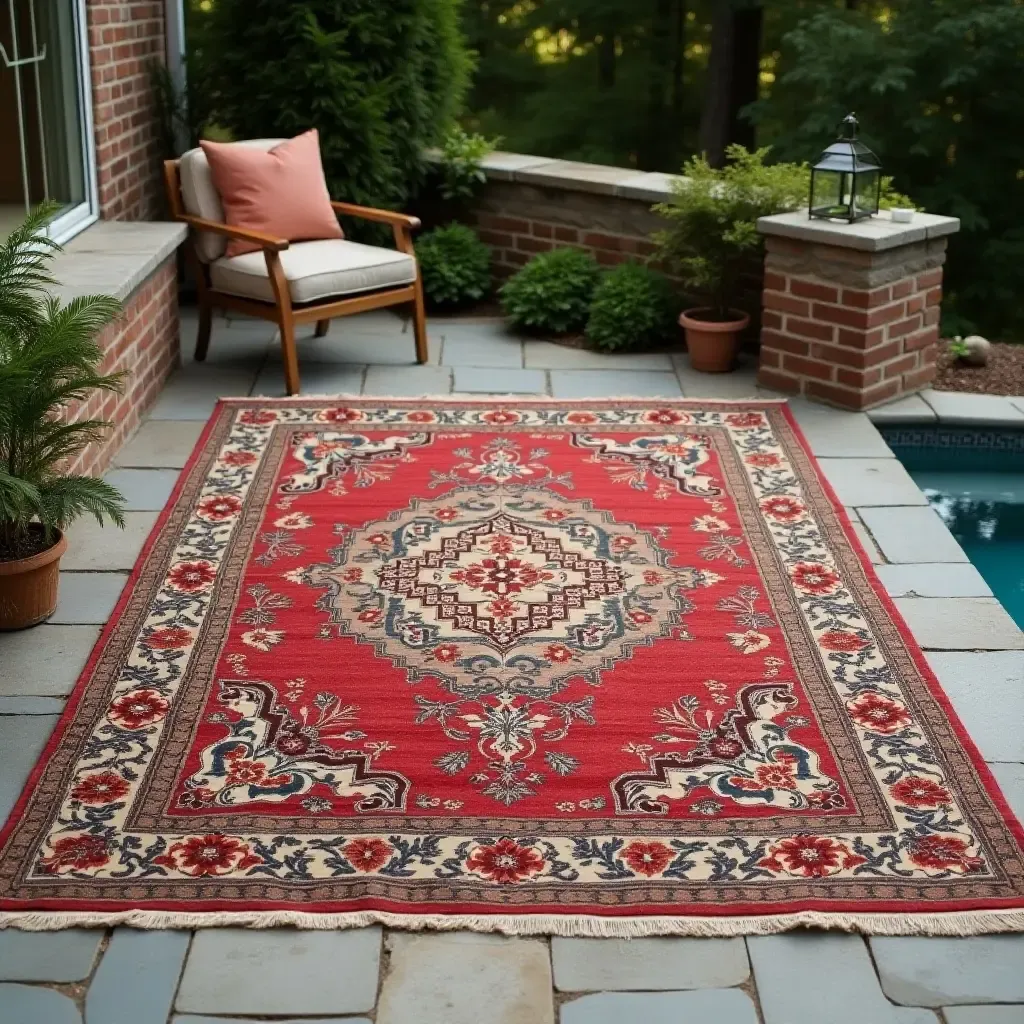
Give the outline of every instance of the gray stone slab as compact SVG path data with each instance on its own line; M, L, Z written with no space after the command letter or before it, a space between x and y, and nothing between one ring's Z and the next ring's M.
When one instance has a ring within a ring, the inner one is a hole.
M943 1007L943 1015L947 1024L1024 1024L1024 1005L1008 1006L977 1006Z
M938 420L936 413L919 394L915 394L901 398L882 406L867 411L867 416L875 423L882 425L890 425L923 423L934 423Z
M300 357L300 395L333 395L358 394L362 388L365 366L339 363L312 362ZM270 397L282 397L287 396L283 364L269 360L259 374L253 386L252 394Z
M931 562L967 563L969 559L935 510L930 507L869 507L858 509L858 515L867 527L879 548L888 561L895 563L918 563Z
M58 626L47 623L28 630L0 634L0 696L35 695L61 697L69 694L87 660L100 632L97 626Z
M460 932L452 933L391 933L388 938L391 954L389 969L383 983L376 1016L377 1024L479 1024L481 1017L503 1024L553 1024L554 1018L551 969L547 945L539 940L506 938L502 936Z
M897 598L894 602L921 647L939 650L1024 650L1024 633L995 598Z
M515 172L515 180L533 184L584 192L590 192L610 195L616 193L616 186L635 177L636 171L625 168L572 161L558 160L553 162L531 167L524 167Z
M974 565L967 563L905 563L880 567L878 573L891 597L992 597L992 591Z
M914 242L950 234L959 230L959 218L915 212L910 223L895 222L883 212L877 216L851 224L836 221L810 218L806 211L801 211L758 218L757 229L763 234L794 238L831 246L870 251L881 251L899 247Z
M631 993L603 993L584 996L563 1004L560 1009L559 1024L654 1024L758 1024L758 1016L753 1001L745 992L736 988L683 992Z
M865 413L843 411L797 399L790 399L789 406L807 440L813 454L819 457L871 459L893 459L893 454L877 429ZM844 504L857 504L849 502L844 500ZM921 502L908 502L915 505Z
M229 1018L222 1017L198 1016L190 1015L175 1015L171 1020L171 1024L267 1024L268 1018L257 1018L233 1016ZM273 1018L273 1024L373 1024L368 1018L361 1017L357 1018L347 1016L343 1018L337 1017L325 1018L321 1017L313 1018L306 1017L300 1018Z
M57 716L0 716L0 749L4 756L3 771L0 775L0 823L4 822L13 808L33 768L37 762L58 720ZM0 935L42 934L4 931ZM5 960L0 956L0 965Z
M554 158L500 151L495 151L484 157L481 162L481 166L486 172L488 179L503 180L513 180L515 172L526 168L535 167L555 162Z
M52 989L35 986L11 984L0 984L0 1024L81 1024L81 1016L72 999Z
M65 705L64 699L56 697L36 696L8 696L0 695L0 716L21 715L58 715L62 713Z
M523 368L523 353L522 342L514 336L489 330L454 330L447 328L442 332L443 342L441 361L443 365L457 367L490 367Z
M86 1024L165 1024L171 1008L191 936L188 931L172 930L135 930L127 928L116 928L87 993L85 1010Z
M538 340L527 340L524 345L525 367L540 369L575 370L622 370L629 371L646 370L665 371L673 369L673 356L667 352L637 353L608 353Z
M565 938L555 937L551 940L555 988L568 992L595 991L660 991L686 989L725 988L743 983L749 975L749 964L743 938L641 938L635 939Z
M273 347L277 347L278 330L275 324L253 318L242 321L230 320L216 314L213 319L210 340L205 359L201 365L205 367L231 368L245 372L258 371L266 360ZM198 314L194 308L182 310L180 317L180 350L182 365L191 369L197 365L194 358L198 331Z
M877 506L924 506L928 504L927 499L902 465L893 457L867 458L854 457L826 458L819 457L818 463L842 504L858 508ZM874 427L865 418L864 423L877 435Z
M75 521L67 531L68 548L61 560L61 569L72 571L131 570L135 563L148 536L159 516L159 511L130 511L125 513L125 525L123 529L109 523L102 526L91 518L81 518ZM123 472L168 472L176 476L177 470L127 470Z
M64 983L80 981L90 975L105 933L103 929L70 929L62 931L32 932L13 929L0 930L0 980Z
M177 422L161 420L151 420L145 422L127 443L122 447L115 460L115 465L121 468L183 468L196 445L202 432L204 424L200 422Z
M124 508L129 511L160 511L165 507L180 473L174 469L114 469L106 474L104 479L121 493L124 499Z
M1024 764L1016 763L993 763L989 766L1005 798L1017 820L1024 823Z
M350 1014L372 1010L376 998L381 940L379 927L339 932L232 929L201 929L193 940L174 1006L181 1012L241 1015L297 1015Z
M647 172L619 182L616 187L616 194L626 198L635 199L652 203L665 202L669 200L673 194L673 185L677 182L683 180L680 176L663 172Z
M867 528L860 518L856 509L846 508L845 510L850 520L855 534L860 543L869 556L871 562L876 565L885 564L885 559Z
M747 940L763 1017L766 1024L864 1024L938 1024L938 1018L928 1010L898 1008L889 1003L882 991L864 940L856 935L800 931L779 935L751 938Z
M545 394L547 387L545 371L529 369L460 367L454 369L453 392L499 394Z
M1024 651L972 652L932 652L926 657L941 685L986 761L1011 761L1024 762L1024 733L1019 726L1024 720Z
M115 572L60 572L57 608L48 622L52 624L104 624L110 617L128 577L127 574Z
M407 366L370 365L367 371L362 394L369 396L411 397L448 394L451 390L452 371L449 367L431 366Z
M1002 426L1024 427L1024 412L1017 408L1011 397L931 390L927 390L922 396L936 414L940 423L954 425Z
M709 373L693 370L689 365L688 356L684 353L673 356L677 375L686 398L726 399L753 399L762 396L756 382L756 363L744 357L736 369L727 373Z
M949 1005L1024 1002L1024 935L989 935L964 938L897 937L873 937L869 939L883 990L888 998L901 1005L936 1007Z
M172 376L158 398L149 416L150 420L196 420L207 421L220 397L243 397L249 395L260 367L242 368L205 363L192 363L181 368Z
M564 371L553 370L550 374L553 397L567 399L623 397L654 397L677 398L683 394L678 381L674 373L654 371L596 370Z
M328 336L321 338L313 336L314 325L303 326L297 333L297 342L300 365L303 361L355 365L378 364L417 366L412 322L383 311L379 313L331 320ZM436 365L439 361L441 347L439 338L430 338L428 321L428 364ZM268 363L281 362L281 347L275 343L269 347Z

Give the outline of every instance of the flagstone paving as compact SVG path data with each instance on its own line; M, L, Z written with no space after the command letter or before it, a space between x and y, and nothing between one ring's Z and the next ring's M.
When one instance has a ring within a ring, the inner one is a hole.
M270 1018L281 1024L460 1024L485 1020L494 1024L692 1024L1024 1024L1024 935L955 939L872 938L809 931L745 939L525 939L462 933L402 933L372 928L344 932L222 929L144 933L118 928L44 933L0 932L0 1024L249 1024ZM1024 812L1024 754L1019 729L1024 713L1024 637L979 582L962 551L892 456L873 424L980 413L995 423L1016 420L1006 401L968 407L928 391L866 416L793 401L794 414L944 686L1018 815ZM207 363L194 363L195 316L183 315L183 363L144 424L122 450L108 478L130 492L133 522L128 536L76 526L62 578L59 610L51 623L25 633L0 635L0 820L7 815L56 722L55 712L70 689L125 582L132 559L220 395L284 394L279 351L270 325L245 319L217 320ZM740 398L762 396L749 362L726 375L695 374L678 354L603 355L510 336L497 321L432 321L429 364L415 366L409 327L388 313L374 313L334 323L325 340L305 335L300 345L303 391L403 395L530 391L567 398L626 395Z

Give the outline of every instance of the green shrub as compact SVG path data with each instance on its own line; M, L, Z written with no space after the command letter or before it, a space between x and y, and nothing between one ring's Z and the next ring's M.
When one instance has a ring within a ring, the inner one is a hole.
M434 307L454 307L482 299L489 293L491 284L490 250L469 227L455 223L425 233L416 244L416 254L420 267L427 301Z
M363 205L401 208L425 174L424 149L440 143L459 111L473 63L458 22L462 0L218 0L209 8L203 28L203 79L208 90L209 117L237 138L291 137L312 127L318 128L324 167L330 191L336 199Z
M460 125L454 125L446 134L441 146L437 166L440 182L439 190L442 197L447 200L465 201L473 198L479 188L486 180L486 175L481 166L482 160L494 150L499 140L487 138L479 134L469 134Z
M581 331L586 324L591 301L600 276L599 267L591 254L575 249L558 249L536 256L504 284L500 293L501 303L506 316L514 326L535 331L562 334Z
M623 263L605 275L595 291L586 328L586 337L597 347L604 350L632 349L654 346L667 340L674 333L678 306L669 283L662 275L645 266L633 263Z

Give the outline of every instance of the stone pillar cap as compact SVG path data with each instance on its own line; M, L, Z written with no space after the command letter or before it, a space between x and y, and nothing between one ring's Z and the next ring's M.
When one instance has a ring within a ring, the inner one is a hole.
M839 221L811 218L805 210L758 218L757 230L764 235L784 237L830 246L869 251L881 251L952 234L959 230L960 222L958 218L915 212L910 222L894 222L889 211L882 211L876 216L851 224Z

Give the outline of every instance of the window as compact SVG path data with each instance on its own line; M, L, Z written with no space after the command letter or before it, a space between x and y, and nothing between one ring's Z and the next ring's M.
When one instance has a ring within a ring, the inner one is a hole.
M66 240L95 219L97 206L84 0L0 0L0 155L0 238L18 224L28 209L47 198L60 206L50 225L50 234L59 241Z

